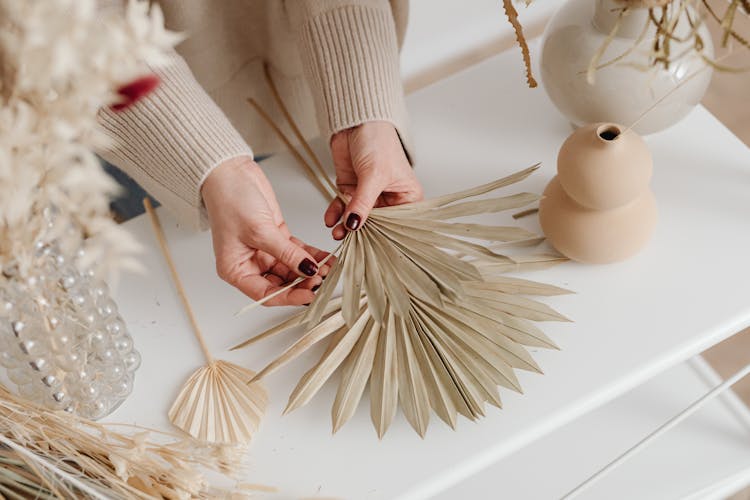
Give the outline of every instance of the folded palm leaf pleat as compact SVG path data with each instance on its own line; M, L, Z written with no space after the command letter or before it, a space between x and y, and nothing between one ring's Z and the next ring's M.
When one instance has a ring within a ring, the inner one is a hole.
M522 392L514 370L542 372L526 348L558 348L535 324L544 321L569 321L563 316L530 296L546 296L570 293L559 287L503 275L509 272L542 269L565 260L557 254L519 253L519 249L535 246L543 239L519 227L457 222L453 219L517 209L538 201L539 195L524 193L492 197L485 196L529 177L538 165L478 187L411 204L374 209L360 230L347 233L337 260L309 308L273 328L234 347L241 348L257 340L303 325L305 333L254 377L259 380L293 360L315 344L326 340L327 348L317 363L303 376L289 398L285 413L306 404L337 371L339 375L338 389L332 409L333 431L338 430L355 412L369 384L371 417L379 437L384 435L400 406L409 423L423 437L432 412L453 428L459 414L472 420L484 415L486 403L501 408L500 387ZM341 297L332 297L341 283Z

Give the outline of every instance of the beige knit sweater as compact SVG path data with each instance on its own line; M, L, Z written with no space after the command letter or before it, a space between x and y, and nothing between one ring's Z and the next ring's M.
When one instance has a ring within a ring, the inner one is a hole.
M206 220L200 195L201 184L213 168L225 160L242 155L265 154L281 149L276 137L245 102L252 96L271 112L277 123L284 123L263 78L263 65L266 61L286 103L307 138L320 135L327 139L335 132L372 120L392 121L408 150L407 120L399 72L398 51L406 28L408 1L402 0L160 0L168 28L188 34L167 66L155 70L163 81L156 91L123 112L102 111L101 120L113 143L101 156L124 170L162 203L172 209L184 223L205 227Z

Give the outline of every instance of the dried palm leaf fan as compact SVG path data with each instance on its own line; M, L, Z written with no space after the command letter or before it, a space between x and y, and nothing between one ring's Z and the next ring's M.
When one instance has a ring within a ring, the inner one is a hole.
M267 405L267 394L258 382L247 384L255 376L254 372L225 361L215 359L209 351L183 287L170 253L160 221L148 198L142 202L149 216L163 254L195 335L205 356L207 364L194 372L184 385L168 413L170 421L177 427L196 438L208 442L231 443L243 443L249 441L258 426Z
M374 209L361 228L346 235L337 260L310 307L273 328L234 347L244 347L256 341L303 324L306 332L254 378L259 380L294 359L316 343L328 338L328 348L317 363L303 376L289 398L285 413L307 403L337 370L342 375L332 411L333 431L338 430L355 412L369 379L372 421L382 438L400 405L408 421L422 437L427 429L431 409L453 428L459 413L472 420L484 415L486 402L501 407L498 385L521 392L514 370L541 371L524 346L556 348L555 344L534 325L535 321L568 321L565 317L543 304L523 295L555 295L569 292L558 287L499 275L505 272L545 267L566 259L549 254L513 257L498 252L508 247L537 245L542 239L522 228L451 222L455 218L520 208L539 200L537 195L526 193L490 198L477 198L527 178L539 165L535 165L505 178L468 190L410 204ZM272 92L302 146L313 158L313 169L255 101L249 102L269 122L309 174L318 178L316 185L337 191L291 119L270 78ZM332 300L334 289L343 281L343 296ZM462 238L494 241L492 248Z

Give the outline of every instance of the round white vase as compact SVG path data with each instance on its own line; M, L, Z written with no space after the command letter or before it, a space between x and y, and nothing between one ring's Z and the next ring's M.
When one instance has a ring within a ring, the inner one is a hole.
M712 71L698 54L691 50L693 42L689 36L686 42L672 41L671 54L687 54L670 63L668 70L662 64L650 65L649 56L655 32L652 25L638 43L648 18L648 9L633 6L621 19L617 34L599 60L600 65L631 51L622 59L596 71L594 85L587 82L587 70L592 59L616 24L623 4L614 0L568 0L551 19L543 35L541 61L541 75L546 92L559 110L576 126L599 122L616 122L627 126L635 122L658 100L670 92L675 91L639 120L634 130L640 134L649 134L665 129L685 117L701 100L710 82ZM697 30L705 45L704 54L713 58L713 47L708 29L704 25ZM684 16L677 25L677 34L683 36L689 34L691 28Z

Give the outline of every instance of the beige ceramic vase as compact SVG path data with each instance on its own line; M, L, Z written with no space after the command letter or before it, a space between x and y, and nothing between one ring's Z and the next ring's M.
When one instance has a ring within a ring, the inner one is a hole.
M564 143L558 155L558 173L546 187L539 209L539 216L542 229L549 241L559 252L573 260L585 263L602 264L623 260L637 253L649 240L656 222L656 203L649 186L652 170L652 159L645 142L633 131L612 123L599 123L578 128Z

